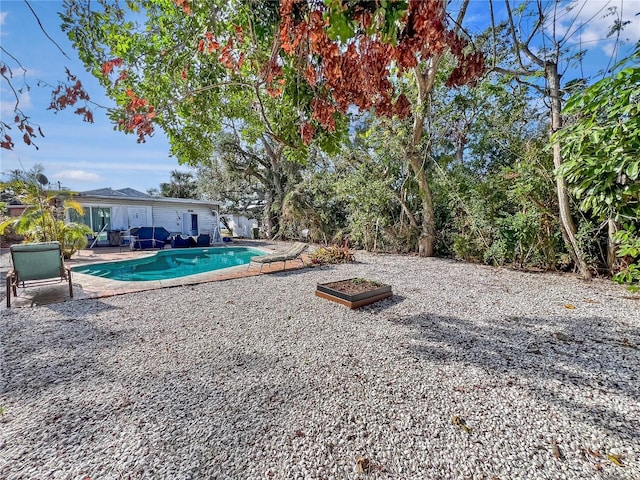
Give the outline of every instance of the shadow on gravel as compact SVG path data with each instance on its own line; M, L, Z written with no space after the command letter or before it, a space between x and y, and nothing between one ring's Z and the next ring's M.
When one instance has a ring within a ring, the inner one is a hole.
M128 330L113 330L100 327L86 318L115 308L100 301L91 301L91 305L80 313L72 310L66 304L53 304L45 307L50 310L62 314L62 318L28 318L12 322L13 310L4 313L4 331L2 337L3 350L0 359L2 369L5 373L0 389L1 394L16 394L21 397L37 396L50 387L57 388L66 384L73 384L103 376L104 370L98 357L128 340Z
M410 354L421 361L449 364L456 363L489 370L496 374L533 380L522 384L537 400L560 407L575 418L582 418L605 431L611 431L634 438L640 430L640 425L631 424L610 406L619 402L615 396L626 397L622 400L629 403L637 402L640 396L640 329L629 326L614 330L606 319L594 317L576 318L566 321L554 331L544 331L536 326L550 323L539 318L513 317L501 321L499 325L487 327L455 317L422 314L395 321L412 329L413 344L408 347ZM563 387L584 389L584 395L601 395L608 399L602 402L594 401L588 405L572 396L571 392L563 391ZM555 388L549 388L554 381L560 384Z
M25 438L37 438L47 431L47 445L63 450L82 451L90 465L106 461L112 475L117 478L244 478L260 442L296 443L298 424L288 424L285 413L308 400L311 388L305 384L291 385L289 373L304 369L295 358L282 360L280 355L269 356L243 348L220 352L188 369L182 369L177 361L167 371L144 374L130 369L114 372L111 378L92 380L90 388L83 392L78 384L82 384L81 369L93 377L101 375L99 364L87 360L95 355L81 342L79 355L69 355L68 360L37 368L26 384L13 384L10 390L21 388L20 399L48 386L50 378L63 377L76 383L74 389L49 394L56 400L38 409L38 413L21 432ZM24 462L41 462L41 452L34 448L25 453ZM249 386L240 390L231 388L239 375L250 379ZM101 349L118 346L124 337L110 341L100 340ZM176 359L189 354L178 348L167 352L166 357ZM78 329L93 340L95 335L100 334L79 323ZM8 465L7 470L0 469L0 478L15 472L15 465ZM95 387L115 390L116 394L94 391ZM112 453L107 457L102 457L101 448L109 448ZM72 367L76 372L60 371ZM34 357L44 352L31 351ZM75 343L80 339L72 338L69 343ZM64 472L72 467L65 465ZM105 398L111 401L105 405Z
M395 294L390 297L372 304L361 307L355 311L364 314L372 314L376 315L396 305L401 303L406 300L405 296Z

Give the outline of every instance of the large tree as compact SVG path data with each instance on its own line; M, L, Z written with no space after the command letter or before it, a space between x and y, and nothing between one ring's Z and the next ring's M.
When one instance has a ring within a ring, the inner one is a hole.
M236 200L236 204L231 206L230 210L252 215L256 214L254 209L262 204L265 232L270 239L281 231L281 221L283 202L286 195L299 181L303 163L286 157L286 146L264 135L254 143L244 142L237 131L225 132L218 136L216 155L209 161L202 161L199 170L199 181L202 189L210 194L215 194L215 198L223 201Z
M286 182L281 175L287 161L305 159L307 149L299 135L300 113L312 99L312 92L295 84L294 71L285 65L273 66L273 48L279 20L278 4L273 2L249 1L217 1L198 3L143 0L127 3L127 8L110 1L91 3L68 1L63 19L65 28L84 62L118 104L110 116L124 132L135 133L142 142L158 126L166 132L174 155L182 162L194 165L210 163L212 158L236 153L238 162L261 167L246 171L262 183L265 198L271 199L265 210L265 221L277 232L278 214L272 206L281 204ZM319 136L316 141L329 149L346 130L346 121L339 119L336 130Z
M337 113L345 113L353 106L386 117L412 118L412 128L405 144L405 159L412 169L418 184L422 203L422 232L419 242L419 255L428 257L434 255L436 238L434 209L427 165L431 159L430 145L424 135L425 125L429 118L429 101L438 78L444 58L448 57L456 65L446 74L445 83L452 87L474 82L484 71L483 56L475 50L460 28L469 2L464 0L454 22L449 21L444 0L415 0L391 2L342 2L338 0L325 2L282 0L280 38L283 50L289 54L315 95L302 130L304 141L310 142L318 128L332 131Z
M126 10L103 0L96 7L69 1L64 25L86 63L120 105L111 116L125 131L134 131L142 141L157 124L167 132L174 153L182 161L195 162L212 157L216 136L224 129L225 119L242 122L240 139L251 145L262 143L266 151L280 152L287 157L304 157L305 147L312 141L324 149L332 149L345 130L345 118L351 105L387 116L414 116L414 127L406 149L406 157L418 180L423 201L421 255L433 255L435 236L433 210L424 156L420 152L427 102L443 56L450 53L457 63L448 78L449 85L460 85L477 77L483 70L482 58L458 32L468 1L464 1L456 24L449 29L444 0L346 3L337 1L324 3L286 0L280 2L231 2L215 1L204 4L179 0L174 4L150 0L127 3L145 14L146 24L138 26ZM412 102L400 90L408 80L418 86Z
M587 80L569 81L564 78L565 71L581 60L585 52L580 50L580 43L575 41L585 23L577 21L577 14L584 5L564 4L559 0L529 0L517 3L516 7L511 0L505 0L505 19L503 23L494 25L494 54L502 34L506 33L510 39L513 56L509 65L494 61L492 69L534 89L544 101L548 113L549 133L555 169L560 169L564 162L561 141L552 135L563 127L562 107L570 87ZM564 177L559 174L556 178L556 194L558 199L559 219L564 240L576 266L583 278L587 279L591 277L591 272L576 234L577 230L572 214L571 204ZM619 31L624 25L619 19L613 22L612 32ZM491 17L494 22L494 4L491 0ZM570 27L561 28L561 19ZM606 5L602 5L601 15L605 12Z
M177 170L173 170L170 175L170 182L160 183L160 195L164 197L183 198L198 198L198 186L196 181L192 172L184 172Z

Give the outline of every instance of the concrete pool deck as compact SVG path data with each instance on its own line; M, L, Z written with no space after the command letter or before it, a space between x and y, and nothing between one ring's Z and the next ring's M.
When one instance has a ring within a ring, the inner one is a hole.
M27 307L76 300L105 297L149 290L206 283L284 271L283 261L271 264L264 264L260 273L258 266L248 271L246 265L240 266L172 279L151 281L118 281L72 271L72 280L74 297L70 299L66 282L58 282L54 280L49 284L18 289L18 296L11 299L11 307ZM84 249L73 255L71 259L65 261L65 265L72 268L82 265L115 261L152 256L160 250L132 251L124 247L96 247L92 249ZM282 252L289 248L291 242L278 242L239 240L227 245L215 245L211 247L242 246L265 250L269 253ZM0 267L2 271L2 305L6 307L6 273L10 267L10 256L8 248L2 248L0 256ZM287 262L286 271L303 268L309 261L308 255L302 255L302 262L296 260Z

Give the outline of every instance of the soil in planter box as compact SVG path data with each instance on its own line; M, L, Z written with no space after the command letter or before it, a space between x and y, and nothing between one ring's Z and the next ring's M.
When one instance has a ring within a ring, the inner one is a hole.
M381 287L383 285L379 283L361 279L350 279L326 284L324 286L348 295L353 296L366 292L375 290Z

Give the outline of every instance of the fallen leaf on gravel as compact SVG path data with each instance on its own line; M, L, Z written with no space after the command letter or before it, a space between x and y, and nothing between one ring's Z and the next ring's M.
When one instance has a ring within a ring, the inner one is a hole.
M602 458L602 454L600 454L600 452L589 450L589 453L593 456L597 458Z
M556 441L554 439L552 442L552 450L554 458L558 459L559 460L563 459L564 457Z
M615 465L619 467L622 467L623 465L621 460L619 456L614 454L607 454L606 457Z
M472 429L467 426L465 420L462 418L458 416L453 416L452 418L452 422L453 424L458 426L463 430L469 434L472 432Z
M597 304L601 303L600 301L589 299L584 299L584 302L587 303Z
M577 308L575 306L570 304L566 304L565 307L565 308L569 309L573 309Z
M368 458L364 457L359 457L356 462L358 470L361 473L368 473L370 466L370 462Z

